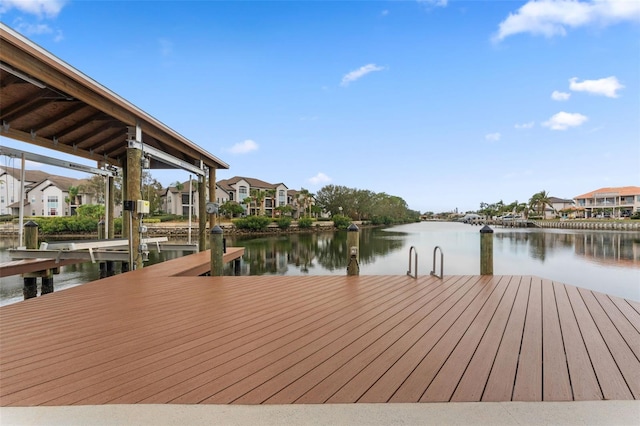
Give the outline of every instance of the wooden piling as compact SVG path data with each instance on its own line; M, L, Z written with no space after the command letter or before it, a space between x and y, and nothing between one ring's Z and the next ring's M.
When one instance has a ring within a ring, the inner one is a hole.
M223 276L223 269L224 265L223 260L224 251L223 232L222 227L215 225L210 232L210 239L211 261L211 267L210 276Z
M354 276L359 275L359 229L356 225L352 223L347 229L347 249L348 257L347 276Z
M480 241L480 275L493 275L493 235L494 231L486 224L480 231L481 236Z
M25 247L28 249L38 249L38 224L32 221L28 221L24 226L24 237ZM36 297L37 295L37 275L31 274L23 274L23 296L25 300Z

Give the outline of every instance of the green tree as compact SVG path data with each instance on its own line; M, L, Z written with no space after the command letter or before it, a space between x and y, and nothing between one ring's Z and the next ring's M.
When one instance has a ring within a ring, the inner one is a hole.
M219 210L220 214L221 214L228 218L234 217L241 214L245 211L243 207L235 201L228 201L220 206Z
M533 194L529 201L529 204L532 210L536 211L538 216L544 220L544 212L547 205L553 208L550 199L549 194L544 190L540 191L540 192Z
M261 215L262 211L262 208L266 194L264 190L258 188L254 188L253 190L252 188L250 193L253 201L254 201L256 205L257 215Z

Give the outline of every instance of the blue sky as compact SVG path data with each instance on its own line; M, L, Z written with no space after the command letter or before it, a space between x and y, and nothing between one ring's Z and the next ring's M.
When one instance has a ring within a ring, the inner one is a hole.
M640 1L446 1L120 1L0 0L1 21L231 165L230 170L218 171L218 179L246 176L315 192L328 183L402 196L412 210L427 211L476 210L481 202L526 201L536 192L546 189L552 196L570 198L604 186L640 185ZM188 179L188 173L153 172L162 184ZM58 154L3 138L1 144L53 156ZM52 173L69 174L64 169L51 169Z

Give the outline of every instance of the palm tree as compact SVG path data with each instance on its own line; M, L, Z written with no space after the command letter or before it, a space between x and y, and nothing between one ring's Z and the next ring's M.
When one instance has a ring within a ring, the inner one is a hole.
M529 202L531 209L537 212L542 219L544 219L544 212L547 205L553 208L550 199L548 192L543 190L532 196Z
M250 205L253 201L252 197L247 196L242 200L242 204L246 204L246 212L248 216L251 214L250 207Z
M265 198L265 193L266 192L261 189L255 188L256 189L251 189L251 195L253 199L256 203L257 213L257 215L260 215L262 210L262 206Z
M311 202L313 195L307 189L303 188L302 187L298 195L300 197L303 207L303 211L306 213L307 206L309 209L308 215L310 216L310 210Z
M274 217L274 213L276 206L276 199L277 189L274 188L266 190L266 196L270 198L271 198L272 201L271 206L271 215L272 219Z

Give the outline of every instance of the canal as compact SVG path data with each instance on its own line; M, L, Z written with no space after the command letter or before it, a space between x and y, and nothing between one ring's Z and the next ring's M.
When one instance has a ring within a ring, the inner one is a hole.
M494 228L494 275L533 275L630 299L640 302L640 233L627 231L544 229L512 229ZM365 229L360 230L360 275L407 274L410 247L414 247L418 254L418 271L420 275L429 274L432 268L434 246L439 246L444 254L444 275L478 275L480 270L480 227L452 222L422 222L385 228ZM245 246L245 254L242 260L241 271L243 275L305 275L346 274L347 258L347 232L285 234L274 236L227 236L227 246ZM61 273L53 278L56 291L98 279L98 265L89 263L62 267ZM17 277L2 277L0 288L0 305L22 301L22 278ZM162 253L151 252L150 264L187 254L167 251ZM7 249L15 246L15 240L0 240L0 262L9 260ZM224 272L232 276L233 271L230 265Z

